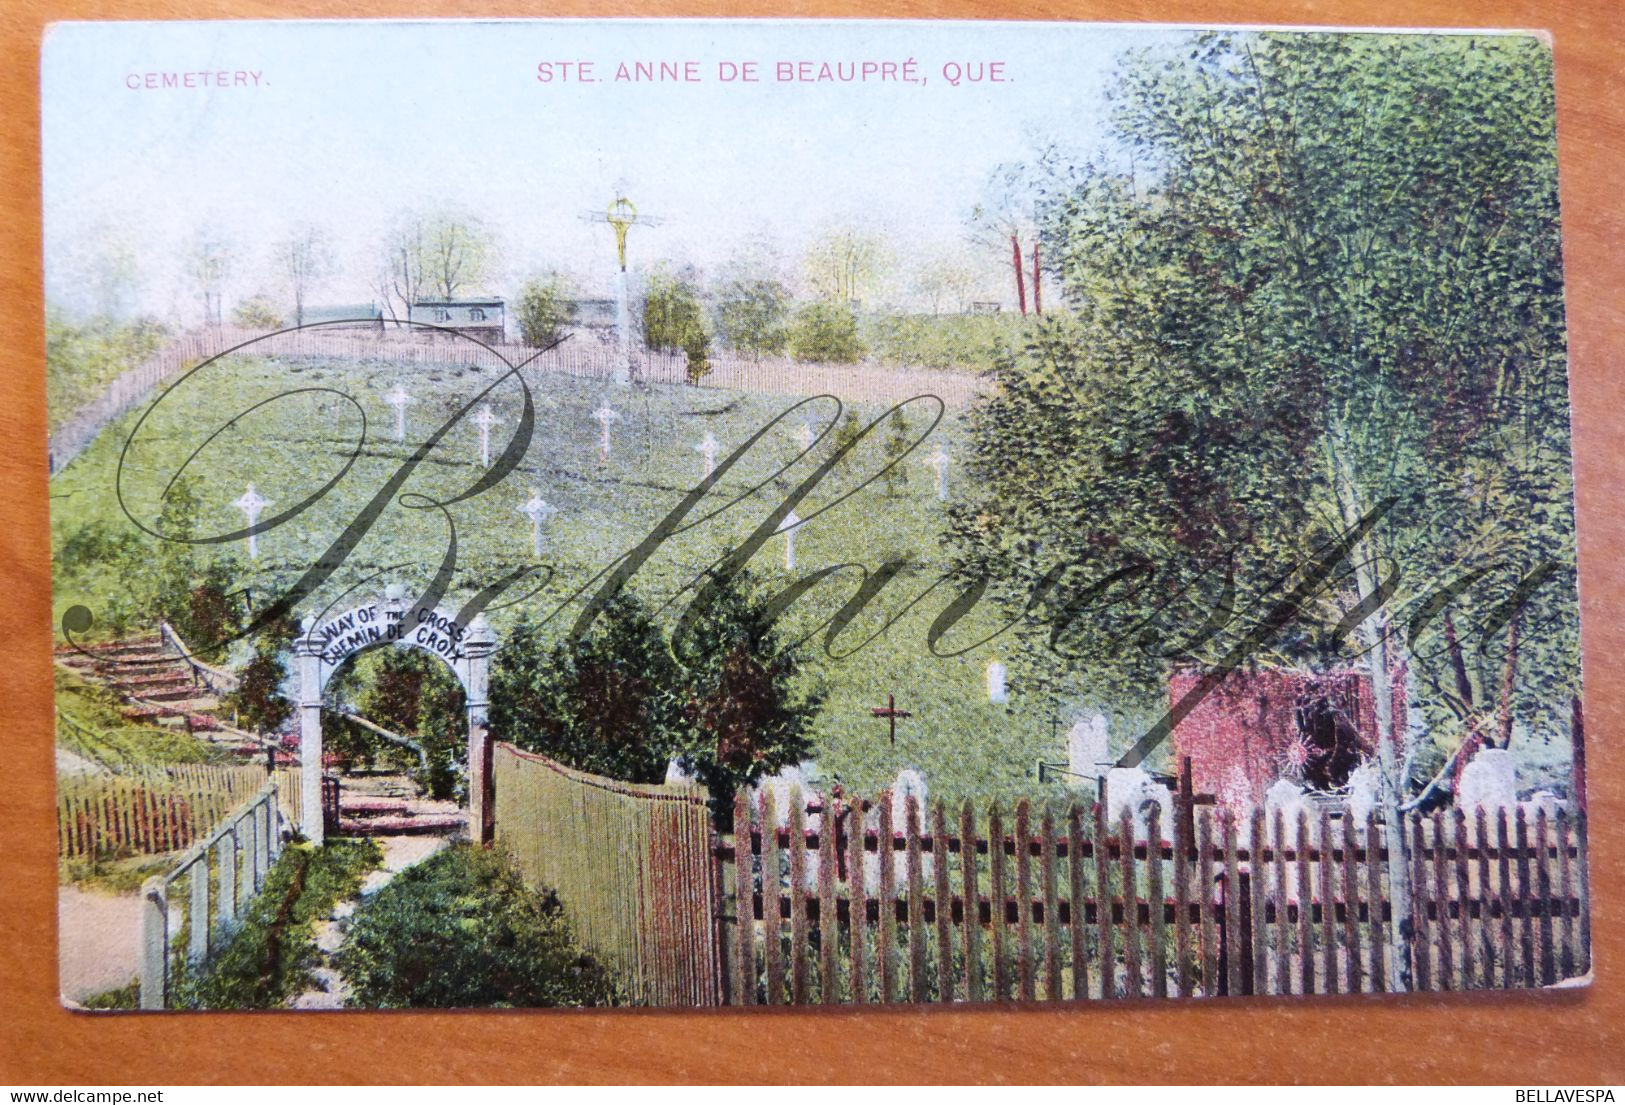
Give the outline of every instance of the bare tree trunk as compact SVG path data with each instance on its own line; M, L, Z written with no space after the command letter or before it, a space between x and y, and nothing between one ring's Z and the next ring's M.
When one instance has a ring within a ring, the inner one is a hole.
M1380 803L1385 813L1385 834L1389 857L1388 871L1393 922L1390 926L1389 988L1397 993L1412 990L1411 947L1414 938L1409 853L1400 807L1403 803L1407 760L1400 755L1402 736L1393 708L1395 657L1386 604L1373 610L1357 628L1371 673L1378 746L1378 763L1382 781ZM1335 497L1345 525L1352 530L1364 515L1343 428L1338 425L1327 433ZM1368 535L1356 542L1352 557L1360 598L1379 592L1378 563Z
M1499 747L1503 749L1510 748L1513 730L1513 701L1517 666L1521 607L1514 614L1509 626L1507 651L1498 706Z
M1017 236L1013 233L1010 238L1013 255L1013 263L1017 296L1021 315L1025 317L1027 313L1027 305L1024 281L1024 268L1023 259Z

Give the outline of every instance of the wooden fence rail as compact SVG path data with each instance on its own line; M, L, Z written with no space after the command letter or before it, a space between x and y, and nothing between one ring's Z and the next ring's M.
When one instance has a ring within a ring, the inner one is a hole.
M1126 815L1109 825L1098 807L1049 810L1021 801L1008 819L1000 808L922 809L913 802L825 806L792 793L787 816L780 815L769 792L760 804L741 792L734 806L735 834L718 846L726 873L723 914L728 1003L926 1002L1379 992L1389 988L1393 930L1392 864L1382 820L1322 812L1237 818L1222 810L1175 817L1166 837L1155 808L1138 825ZM1585 974L1590 969L1585 819L1516 813L1437 814L1405 821L1412 886L1412 988L1421 990L1544 986Z
M717 905L711 826L704 788L629 784L578 771L504 743L492 749L491 786L494 797L494 843L509 852L527 885L555 890L577 939L625 980L632 1002L664 1006L708 1006L720 1003L720 974L713 921Z
M190 847L267 782L267 772L263 766L184 764L129 773L64 776L58 777L57 810L59 858L160 854ZM284 815L292 824L301 824L296 769L282 768L275 773Z
M177 859L166 874L152 877L143 886L139 996L140 1009L165 1009L171 1002L177 953L191 969L199 969L223 949L250 901L263 889L268 871L283 849L284 828L288 824L278 797L281 786L271 779ZM184 951L171 946L178 933L186 933Z

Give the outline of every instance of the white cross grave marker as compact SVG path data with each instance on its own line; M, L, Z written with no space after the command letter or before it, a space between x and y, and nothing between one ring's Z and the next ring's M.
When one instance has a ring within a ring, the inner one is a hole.
M410 403L416 401L397 383L393 389L384 396L385 402L392 406L396 412L396 432L395 437L397 442L403 442L405 435L405 418L406 406Z
M705 463L705 471L704 475L708 478L714 474L716 466L716 459L720 446L713 433L708 432L700 443L694 447L700 453Z
M795 553L796 528L801 524L802 519L792 510L781 522L776 531L785 534L785 569L794 570L796 566Z
M944 447L939 443L931 456L923 462L934 470L936 477L936 493L939 500L944 501L948 500L947 483L947 473L950 463L950 459Z
M610 458L611 452L610 426L612 422L617 421L620 417L618 413L606 404L593 411L593 416L599 423L601 427L600 450L602 459L606 461Z
M473 422L479 427L481 436L481 458L482 466L488 468L490 464L490 433L492 426L497 424L501 421L494 413L488 404L481 407L474 417Z
M253 559L257 557L257 534L253 530L264 508L272 504L271 500L265 499L258 495L253 484L249 482L246 492L232 504L244 513L250 530L247 539L249 557Z
M530 498L517 509L528 516L532 523L533 549L536 556L540 558L542 551L542 535L541 526L544 521L558 513L559 509L541 498L539 490L533 487L530 491Z

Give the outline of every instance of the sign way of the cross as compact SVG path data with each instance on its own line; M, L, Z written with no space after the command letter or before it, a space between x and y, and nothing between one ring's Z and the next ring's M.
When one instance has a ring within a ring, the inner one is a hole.
M481 462L483 467L490 467L490 432L492 427L501 421L494 413L488 404L482 406L473 418L474 423L479 427L481 436Z
M397 442L404 442L405 432L405 418L406 406L416 400L398 384L384 396L385 402L392 406L396 412L396 432L395 437Z
M249 483L244 494L232 504L244 513L250 531L247 537L248 554L251 560L257 557L257 534L251 530L257 523L264 508L272 504L271 500L265 499L258 494L253 483Z
M559 512L558 508L542 499L539 490L533 487L528 500L516 509L520 512L528 516L532 522L533 551L538 558L542 555L542 523Z
M798 441L803 452L811 449L816 438L816 432L810 420L803 420L796 432Z
M888 720L891 745L895 745L896 723L899 718L905 719L912 716L911 711L896 709L894 697L891 693L887 695L887 706L871 708L871 715L875 717L883 717Z

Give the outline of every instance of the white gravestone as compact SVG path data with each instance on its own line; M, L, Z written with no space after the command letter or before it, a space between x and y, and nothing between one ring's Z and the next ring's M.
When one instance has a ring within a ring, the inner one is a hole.
M1003 663L996 659L989 662L986 671L986 689L989 702L997 704L1004 703L1008 700L1008 693L1006 684L1007 668Z
M1512 810L1517 804L1516 760L1511 751L1504 749L1483 749L1462 770L1456 804L1471 818L1475 809L1482 807L1492 822L1498 809Z
M233 504L244 513L250 531L247 537L247 548L250 559L257 559L257 533L253 532L253 528L257 523L264 508L271 505L273 501L263 498L257 494L254 485L249 483L245 493Z
M474 417L473 421L480 431L481 445L481 462L483 467L490 468L490 432L492 427L500 422L488 404L482 406Z
M516 509L529 517L532 525L533 551L538 558L542 555L542 523L559 512L559 509L543 500L538 489L530 488L530 498Z
M593 416L598 422L600 426L600 447L601 459L607 462L611 455L610 425L619 419L620 415L606 404L601 406L593 412Z
M935 476L935 485L936 495L939 500L944 501L948 500L947 474L951 462L948 454L943 446L939 443L931 456L925 459L924 464L933 469Z
M708 432L699 444L695 446L696 451L700 453L704 462L704 475L707 479L714 474L716 467L716 460L720 447L719 443L713 434Z
M783 533L785 538L785 569L794 570L796 566L795 545L797 534L797 528L801 525L802 519L792 510L786 515L777 528L777 532Z
M1153 804L1160 809L1160 829L1165 836L1172 831L1172 793L1139 767L1112 767L1106 773L1107 816L1109 823L1115 825L1125 810L1131 813L1137 833L1146 831L1148 823L1147 810Z
M385 402L394 408L396 413L396 423L395 440L403 443L405 435L405 418L406 406L416 400L398 384L384 396Z
M1088 717L1078 719L1069 731L1067 740L1068 770L1071 774L1070 781L1073 785L1084 786L1101 775L1110 764L1106 717L1099 713L1094 713Z
M908 801L910 797L914 799L918 813L920 831L922 836L930 830L927 809L928 789L925 777L919 770L910 767L901 770L891 786L889 803L894 841L906 834ZM880 885L882 855L891 850L893 880L897 895L905 894L907 889L907 852L893 848L891 842L882 840L875 854L864 855L864 874L866 887L876 894ZM922 876L928 883L935 876L929 853L922 856ZM877 832L880 826L879 808L870 809L866 827Z

